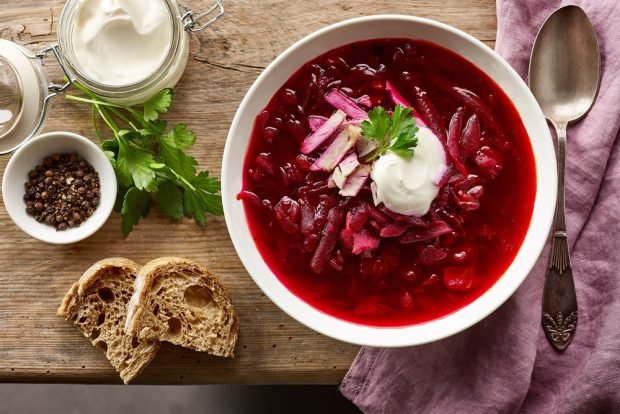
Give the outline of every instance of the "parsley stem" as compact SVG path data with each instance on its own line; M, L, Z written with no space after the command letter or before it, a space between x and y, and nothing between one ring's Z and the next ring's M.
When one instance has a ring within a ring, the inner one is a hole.
M128 106L121 105L106 101L99 97L79 83L75 83L76 87L90 98L90 99L78 97L71 95L67 95L67 99L82 102L101 105L125 110L132 114L132 116L146 128L146 125L140 112Z
M138 131L138 129L133 122L120 111L117 109L113 107L109 107L108 109L119 118L131 127L134 131Z
M177 180L177 184L186 189L195 192L197 191L195 187L188 181L183 177L176 172L171 168L170 167L166 167L167 170L175 176ZM156 171L155 173L157 177L164 178L169 178L169 177Z
M98 112L101 117L109 128L113 131L115 136L117 136L118 135L119 129L115 122L110 118L106 111L97 104L95 103L94 105Z
M96 135L100 141L104 141L105 140L100 131L97 124L97 111L95 106L91 106L91 117L94 131Z

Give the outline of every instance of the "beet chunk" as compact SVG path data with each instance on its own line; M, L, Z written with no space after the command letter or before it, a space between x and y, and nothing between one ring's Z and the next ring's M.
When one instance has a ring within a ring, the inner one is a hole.
M237 200L241 200L247 202L247 205L250 205L256 208L263 208L263 205L261 199L254 193L253 192L244 190L237 194Z
M370 213L368 209L367 204L361 204L353 209L347 213L347 227L356 232L360 232L369 217Z
M322 236L318 246L311 260L310 267L316 273L320 273L324 270L330 259L331 254L337 242L340 231L343 226L345 217L345 213L343 207L334 207L329 211L325 225L322 232Z
M478 150L475 156L474 161L481 173L485 176L492 179L496 178L501 171L503 167L501 157L496 151L491 148L487 146L484 146Z
M440 140L445 146L447 139L446 132L442 122L439 113L432 103L427 95L427 93L416 86L414 89L415 93L415 102L416 108L429 128Z
M343 270L344 261L344 257L341 250L337 250L329 262L330 266L339 272Z
M309 234L304 238L303 245L303 251L306 252L311 253L315 252L317 248L320 241L320 236L317 234Z
M399 241L404 244L430 240L438 237L442 235L450 233L453 231L448 224L442 221L436 221L431 223L428 229L411 229L401 236L400 235Z
M481 131L480 130L480 124L476 115L474 114L469 118L463 131L461 135L460 144L461 155L466 158L470 157L476 153L480 146Z
M462 124L465 113L464 107L460 107L453 116L450 122L447 143L447 149L454 166L457 171L464 175L467 175L467 171L464 164L462 162L462 157L459 146L459 138L461 134Z
M363 254L360 261L360 272L364 275L378 277L384 276L397 268L400 251L390 244L384 244L378 253L369 251Z
M396 221L389 224L382 228L380 232L380 236L386 238L394 237L398 237L402 235L409 229L410 225L409 223L402 221Z
M372 250L376 249L379 245L380 239L371 232L364 229L362 231L353 233L353 244L352 253L356 255Z
M472 211L478 209L480 205L478 199L471 194L464 192L460 190L454 193L455 198L460 208L467 211Z
M428 245L421 251L420 255L420 259L421 263L427 266L431 266L440 262L444 260L447 256L446 252L440 248L434 245Z
M489 106L487 106L479 96L468 90L458 87L452 87L451 90L454 96L473 112L477 113L485 124L487 128L494 132L498 136L502 135L501 129L498 125Z
M314 221L313 222L314 216L314 211L308 200L304 198L300 198L298 202L299 202L301 210L301 218L300 227L302 234L306 235L312 232Z
M474 267L470 266L466 268L461 266L451 266L444 269L442 280L443 283L446 288L453 291L465 291L469 290L472 286L473 282L473 268Z
M275 215L280 225L284 231L290 234L294 234L300 232L300 224L299 226L301 209L299 203L286 196L278 202L274 208Z

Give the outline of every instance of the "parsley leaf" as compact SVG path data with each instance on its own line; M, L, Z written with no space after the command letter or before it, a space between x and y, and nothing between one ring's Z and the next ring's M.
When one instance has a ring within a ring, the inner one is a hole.
M140 217L146 217L150 209L152 201L149 191L140 190L135 187L131 187L126 193L124 199L121 212L122 216L121 223L121 232L126 236L133 230L134 225L138 224Z
M391 151L404 158L411 158L414 154L414 148L416 147L418 139L416 135L419 129L416 125L415 117L411 115L412 109L397 104L391 116L388 111L379 106L375 107L368 113L369 119L362 122L361 127L363 136L367 139L378 142L377 148L363 158L365 162L371 162L383 154L387 151Z
M192 186L196 189L196 193L201 200L201 207L207 212L214 215L223 215L223 209L221 197L214 195L220 191L221 185L220 181L216 178L208 176L208 172L203 171L196 176L191 182Z
M219 194L221 187L221 183L217 178L209 176L209 172L203 171L190 179L186 179L170 168L168 165L159 163L150 166L157 171L159 176L163 177L169 180L178 180L179 185L184 188L182 208L183 213L188 217L194 217L197 222L204 225L206 222L206 213L217 215L223 215L223 210L221 198ZM178 204L178 199L174 201Z
M150 168L150 164L155 163L152 153L144 149L138 148L132 148L131 144L121 141L119 143L119 151L116 162L116 167L117 177L122 184L129 187L133 182L138 190L148 189L153 190L153 181L155 177L154 171Z
M158 190L157 199L160 210L172 218L178 220L182 218L184 213L183 206L183 200L184 198L182 190L174 182L167 180L163 180L159 183Z
M154 121L158 119L159 113L166 113L172 102L172 96L173 94L172 89L164 89L159 92L144 102L143 106L144 108L143 116L145 121Z
M386 136L390 130L391 126L391 122L389 114L383 107L375 106L368 114L369 120L363 121L361 125L362 133L365 137L382 141Z
M171 130L168 134L162 135L160 141L172 147L180 149L187 149L191 147L195 142L196 138L193 132L187 129L187 126L184 124L177 124L172 131Z
M197 161L192 157L187 155L181 150L169 145L162 141L160 141L159 148L159 155L163 162L182 177L187 179L193 177L196 173Z
M182 219L183 216L192 217L200 224L206 223L206 214L223 215L219 180L204 171L197 172L197 160L184 152L193 146L196 140L195 134L187 128L187 124L179 123L168 129L167 121L159 119L159 114L167 112L172 102L173 93L171 89L164 89L140 105L128 106L107 101L76 82L75 86L87 97L67 96L70 100L92 104L93 126L102 140L101 146L115 170L118 183L117 202L115 206L122 212L121 229L124 235L128 234L139 221L148 214L151 204L156 201L161 211L174 219ZM112 139L104 139L97 128L98 117L104 122L114 135ZM157 191L155 201L150 195Z

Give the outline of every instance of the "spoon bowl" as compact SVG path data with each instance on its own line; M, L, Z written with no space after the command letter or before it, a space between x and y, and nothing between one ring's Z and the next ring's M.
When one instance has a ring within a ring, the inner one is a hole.
M532 53L529 70L529 85L546 118L554 122L567 123L581 119L589 110L596 98L599 88L601 63L598 42L593 26L584 11L579 6L568 6L559 9L549 17L542 27L537 37Z

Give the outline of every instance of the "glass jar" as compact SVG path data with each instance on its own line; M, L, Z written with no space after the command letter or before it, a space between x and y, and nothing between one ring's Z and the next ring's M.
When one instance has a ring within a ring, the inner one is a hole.
M36 53L12 42L0 39L0 154L5 154L13 151L38 133L43 123L48 102L53 97L61 93L74 83L78 82L95 93L108 100L129 105L140 103L164 88L171 88L178 82L184 71L188 60L189 50L189 38L187 32L195 32L207 28L224 14L224 8L222 2L218 0L205 12L197 14L180 5L174 0L160 0L164 5L169 15L172 32L171 40L166 54L160 65L149 75L136 82L122 85L112 85L99 82L83 72L76 56L73 43L73 33L79 0L68 0L61 13L57 33L58 43ZM50 82L44 68L46 59L50 54L57 60L68 80L63 84Z

